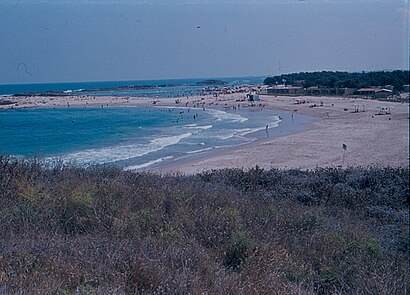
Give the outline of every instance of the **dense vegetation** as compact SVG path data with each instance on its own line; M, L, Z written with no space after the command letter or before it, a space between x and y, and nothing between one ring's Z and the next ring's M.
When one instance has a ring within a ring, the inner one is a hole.
M86 169L62 167L47 169L36 163L27 163L0 156L0 289L2 294L201 294L354 294L409 294L409 172L407 168L381 168L317 169L313 171L252 169L247 171L237 169L214 171L192 176L157 176L145 173L124 172L116 168L100 168Z
M395 91L401 91L404 85L410 84L410 80L409 71L395 70L397 71L386 72L388 71L368 72L357 73L325 71L319 72L306 72L278 75L280 76L269 77L264 80L264 83L268 85L282 84L285 79L286 83L292 85L297 83L297 81L303 81L303 87L318 86L332 88L336 87L345 88L358 88L374 86L378 86L393 85Z

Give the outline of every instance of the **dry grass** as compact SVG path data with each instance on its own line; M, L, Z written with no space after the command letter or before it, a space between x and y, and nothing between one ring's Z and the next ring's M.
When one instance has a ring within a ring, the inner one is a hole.
M265 171L257 167L248 171L236 170L217 170L193 176L159 176L142 173L124 172L112 167L87 169L60 167L45 169L39 163L15 161L7 157L0 157L0 294L7 294L307 294L409 294L409 206L409 173L407 169L381 168L377 167L344 169L318 169L313 171L283 170Z

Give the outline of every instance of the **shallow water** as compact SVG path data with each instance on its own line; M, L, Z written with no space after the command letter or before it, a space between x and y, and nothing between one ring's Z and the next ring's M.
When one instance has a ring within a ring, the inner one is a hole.
M280 136L304 129L306 125L313 118L299 114L292 118L290 113L249 107L236 110L230 109L209 109L165 107L112 107L104 108L21 109L0 111L0 153L20 157L34 157L50 162L59 160L69 165L87 166L91 165L112 164L128 169L141 170L167 162L217 149L239 145L270 136ZM265 129L268 124L268 133Z

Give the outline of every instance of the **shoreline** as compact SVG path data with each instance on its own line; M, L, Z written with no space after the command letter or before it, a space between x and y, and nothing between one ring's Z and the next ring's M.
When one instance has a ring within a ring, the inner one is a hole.
M409 167L409 147L408 104L360 99L333 97L304 97L306 103L296 104L302 98L262 96L261 103L265 104L265 108L286 111L295 114L314 116L317 120L310 122L305 130L282 136L258 140L254 142L220 151L213 151L195 159L185 159L149 169L151 173L166 174L194 174L215 169L231 168L250 169L256 166L266 169L300 169L305 170L330 167L360 167L374 166ZM348 147L345 151L342 147L343 143ZM383 106L386 110L380 111L379 106ZM354 110L360 106L359 112Z
M266 111L273 110L289 112L296 118L300 114L311 116L317 119L309 123L302 131L259 140L226 149L208 151L203 154L180 159L170 163L163 163L155 167L148 167L145 171L158 174L194 174L214 169L233 168L249 169L258 166L265 169L312 169L320 167L378 166L409 167L409 107L408 103L389 102L355 98L305 96L307 97L271 96L263 95L255 107ZM0 109L23 108L105 107L126 106L193 106L220 109L249 106L244 93L222 94L217 97L197 96L178 98L160 98L155 99L105 96L101 97L87 96L41 97L18 97L18 106L2 105ZM347 146L346 150L341 149L343 144Z

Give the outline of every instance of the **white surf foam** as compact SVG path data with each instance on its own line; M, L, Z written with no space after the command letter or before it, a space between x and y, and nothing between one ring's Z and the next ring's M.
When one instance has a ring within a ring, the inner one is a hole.
M188 151L187 154L194 154L203 152L216 148L214 147L209 147L207 148L201 149L193 151Z
M191 124L184 126L190 129L194 129L205 130L209 129L213 127L212 125L200 125L195 124Z
M266 126L267 125L253 128L244 128L238 129L224 130L224 131L220 133L215 135L215 137L219 139L224 140L230 139L234 137L243 137L246 135L254 133L260 131L266 130ZM275 116L273 121L267 124L268 125L268 129L274 128L279 126L279 122L281 121L278 116Z
M75 92L81 92L85 90L86 89L78 89L74 90L68 89L69 90L64 90L63 93L67 94Z
M224 120L234 122L240 122L242 123L248 120L249 119L241 116L241 115L229 113L221 110L209 109L206 111L209 113L217 119L217 121L222 121Z
M178 135L164 137L151 140L148 144L137 144L117 146L95 149L89 149L65 155L59 158L65 163L69 163L77 165L88 165L110 163L143 156L153 152L158 151L168 146L176 144L193 134L189 132ZM46 159L51 162L56 159L51 157Z
M164 157L147 162L142 164L129 166L124 168L124 170L129 171L137 171L143 168L145 168L157 163L159 163L165 160L171 159L174 157L170 156L167 156L169 157Z
M266 126L262 127L254 128L245 128L237 130L234 134L234 135L239 136L244 136L248 134L254 133L260 131L266 130ZM268 124L268 129L278 127L278 125L281 120L278 117L277 120Z
M231 130L229 131L221 132L213 136L218 139L225 140L226 140L234 137L236 130Z

